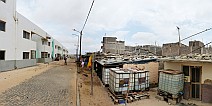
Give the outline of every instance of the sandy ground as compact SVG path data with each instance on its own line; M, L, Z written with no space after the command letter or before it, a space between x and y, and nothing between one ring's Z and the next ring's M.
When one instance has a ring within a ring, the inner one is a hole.
M79 75L79 82L81 85L80 90L80 94L81 106L113 106L113 103L110 98L109 98L107 93L104 87L101 86L101 84L96 76L94 76L93 91L93 95L91 95L91 81L90 72L88 71L84 71L80 74ZM86 76L87 75L89 76Z
M32 77L41 73L49 69L50 68L52 68L52 66L50 66L47 64L39 64L36 66L25 68L14 70L3 72L0 73L0 93L1 93L10 88L15 86L28 79L32 78Z
M79 83L81 83L80 93L81 105L82 106L125 106L125 104L114 105L113 101L112 100L108 95L108 91L100 82L97 76L95 74L94 78L94 82L93 95L90 95L91 91L91 81L90 72L85 70L79 74ZM135 101L131 103L127 103L127 106L171 106L167 102L156 99L155 96L157 95L156 88L149 90L150 98L148 99L142 99L138 101ZM206 103L202 103L201 101L189 100L183 100L182 102L186 104L191 103L196 104L196 106L212 106L212 104ZM174 105L177 106L195 106L193 105L181 105L177 104L179 105Z

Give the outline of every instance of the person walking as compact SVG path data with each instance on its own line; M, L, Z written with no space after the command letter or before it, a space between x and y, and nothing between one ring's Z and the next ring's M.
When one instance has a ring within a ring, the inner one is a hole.
M67 56L64 57L65 63L66 66L67 64Z

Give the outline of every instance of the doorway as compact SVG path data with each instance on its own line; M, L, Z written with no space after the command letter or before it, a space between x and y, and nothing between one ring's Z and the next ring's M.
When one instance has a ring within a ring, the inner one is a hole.
M200 66L192 66L190 67L191 71L191 97L194 99L201 100L201 79L202 67Z

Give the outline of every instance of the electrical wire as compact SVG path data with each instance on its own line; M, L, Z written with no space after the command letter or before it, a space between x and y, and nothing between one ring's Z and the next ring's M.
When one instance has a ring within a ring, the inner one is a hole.
M207 29L205 30L192 35L181 40L179 41L183 41L187 39L197 35L207 31L211 30L212 28Z
M212 42L211 42L208 43L196 49L191 51L190 53L194 53L193 52L198 50L210 44L211 43L212 43Z
M83 31L87 22L91 11L95 0L93 0L93 1L90 8L89 12L86 19L82 29L81 32Z

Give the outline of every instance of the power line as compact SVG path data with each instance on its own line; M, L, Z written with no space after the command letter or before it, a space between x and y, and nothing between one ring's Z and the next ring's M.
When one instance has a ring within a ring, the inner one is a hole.
M89 12L86 19L82 29L81 32L83 31L87 22L91 11L95 0L93 0L93 1L90 8Z
M211 43L212 43L212 42L211 42L208 43L196 49L191 51L190 53L194 53L193 52L198 50L210 44Z
M203 31L197 33L187 37L179 41L182 41L192 37L202 33L208 31L212 29L212 28L208 28L210 29L207 29Z

